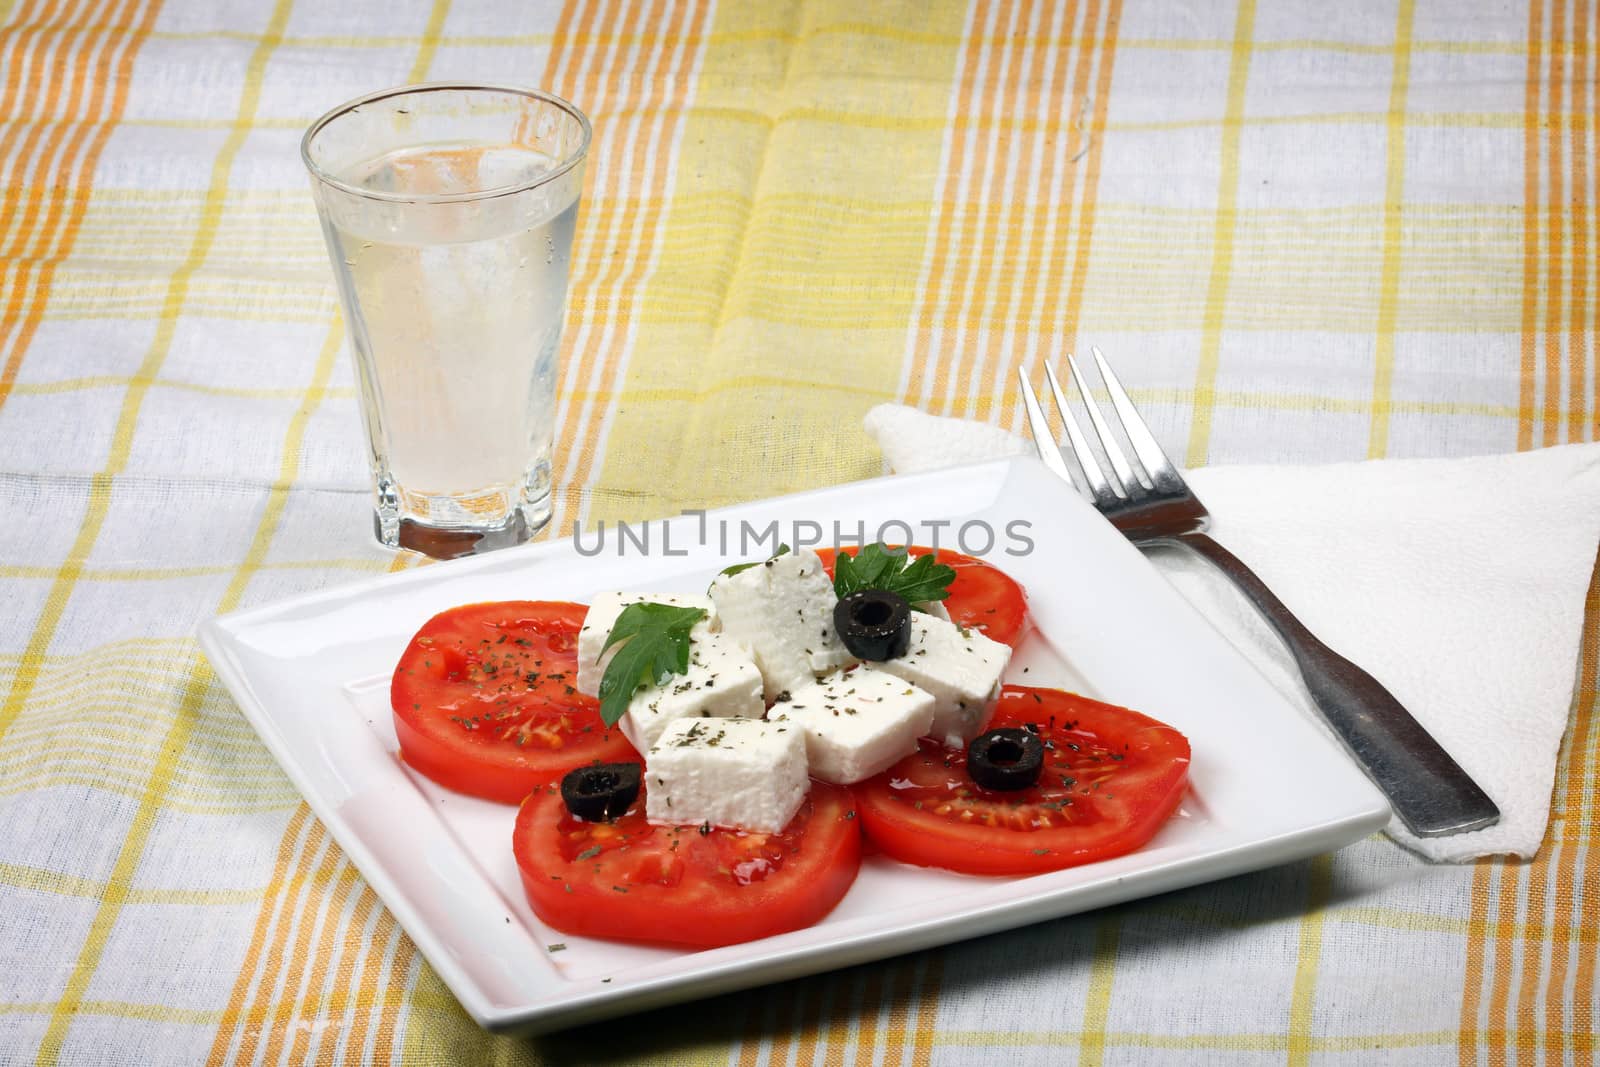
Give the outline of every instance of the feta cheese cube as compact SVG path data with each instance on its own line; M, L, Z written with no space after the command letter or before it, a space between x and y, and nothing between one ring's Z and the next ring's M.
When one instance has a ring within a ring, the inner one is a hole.
M638 752L648 752L668 725L679 718L744 717L760 719L765 711L762 676L746 649L724 635L714 633L691 635L688 669L683 675L671 675L660 685L643 686L635 692L619 725Z
M715 606L708 596L656 593L605 592L594 597L579 633L578 646L578 668L576 688L587 695L596 696L605 668L615 651L615 647L602 652L605 642L624 607L636 603L661 603L679 607L694 607L704 609L708 614L691 630L691 635L709 634L717 629Z
M1010 658L1011 647L991 639L975 629L962 627L922 613L912 613L909 647L903 656L873 665L933 694L935 704L931 735L954 747L979 734L987 724L1000 691L1001 676Z
M679 718L666 726L648 753L645 788L647 820L656 824L706 824L769 833L779 832L791 819L804 799L808 781L804 731L798 725L744 718L713 719Z
M889 673L864 664L846 672L835 673L791 691L791 700L775 704L768 717L773 721L792 721L805 730L808 762L812 776L836 784L853 784L879 773L918 748L918 739L931 731L935 702L933 695Z
M765 681L765 696L768 701L813 681L816 676L856 662L835 632L832 615L838 599L817 554L807 548L794 553L778 556L734 575L719 575L711 584L710 595L717 609L722 631L751 650Z

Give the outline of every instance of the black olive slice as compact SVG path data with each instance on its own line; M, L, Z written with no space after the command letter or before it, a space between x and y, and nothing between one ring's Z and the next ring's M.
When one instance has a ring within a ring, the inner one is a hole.
M883 661L903 656L909 647L910 635L910 605L902 596L885 590L865 589L851 594L839 600L834 610L834 623L836 631L849 651L862 660Z
M1032 731L1019 728L997 728L981 734L969 743L967 753L967 773L977 785L993 790L1004 791L1024 789L1036 783L1042 770L1044 750L1041 741Z
M568 772L561 781L561 795L570 813L577 818L593 822L609 822L623 815L638 796L641 779L641 766L636 763L590 764Z

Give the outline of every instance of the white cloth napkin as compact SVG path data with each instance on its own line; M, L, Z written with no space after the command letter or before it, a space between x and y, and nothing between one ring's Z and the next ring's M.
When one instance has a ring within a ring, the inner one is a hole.
M1557 755L1573 702L1586 595L1600 540L1600 443L1465 459L1397 460L1306 466L1209 467L1184 474L1213 515L1212 534L1249 565L1319 638L1378 677L1495 800L1503 815L1496 826L1468 834L1420 840L1393 819L1386 831L1393 839L1428 859L1458 861L1499 853L1531 857L1540 846L1548 819ZM894 472L919 471L1014 454L1032 454L1032 445L993 426L934 416L895 404L870 410L864 423ZM1173 549L1151 554L1161 572L1288 697L1316 717L1292 661L1270 630L1226 579L1190 552Z

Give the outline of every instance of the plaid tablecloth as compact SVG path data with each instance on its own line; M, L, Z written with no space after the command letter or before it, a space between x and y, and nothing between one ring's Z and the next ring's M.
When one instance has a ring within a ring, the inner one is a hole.
M353 379L296 143L308 119L349 96L404 81L468 78L543 85L579 102L596 124L565 345L556 532L872 476L881 464L859 429L866 408L889 398L1019 426L1013 375L1062 347L1104 346L1167 442L1191 464L1508 451L1594 437L1599 200L1595 0L1401 0L972 2L539 0L8 0L0 3L0 515L0 1063L298 1062L827 1064L1200 1062L1591 1063L1597 1002L1597 593L1547 839L1535 861L1430 867L1378 837L1305 863L950 947L534 1041L491 1038L467 1018L258 743L199 655L192 631L211 614L403 566L371 543Z

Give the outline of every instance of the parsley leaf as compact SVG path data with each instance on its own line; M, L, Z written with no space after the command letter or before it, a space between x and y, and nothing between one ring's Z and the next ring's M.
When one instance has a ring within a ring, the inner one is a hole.
M722 570L719 576L733 576L767 561L759 560L732 565ZM790 547L786 544L781 544L771 559L790 553Z
M606 667L599 687L600 715L607 726L613 726L622 718L634 693L640 686L656 684L672 674L685 674L688 668L690 631L706 614L705 609L646 602L627 605L619 614L601 651L622 643Z
M835 561L834 589L837 595L841 598L864 589L878 589L898 594L911 604L943 600L949 596L948 586L955 580L956 574L953 568L937 562L932 554L919 556L912 560L906 548L888 548L880 542L864 546L854 557L841 551Z

